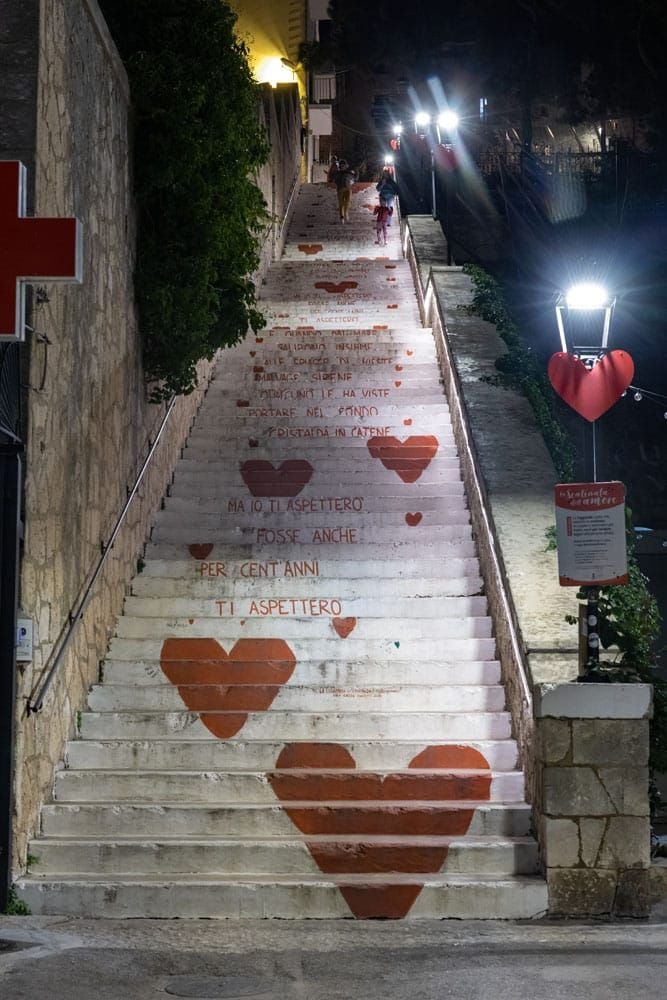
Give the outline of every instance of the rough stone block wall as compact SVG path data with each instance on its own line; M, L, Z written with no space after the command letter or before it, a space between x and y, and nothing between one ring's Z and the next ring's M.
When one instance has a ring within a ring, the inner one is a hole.
M649 718L586 718L545 716L536 720L536 763L542 774L541 842L548 884L550 914L557 916L647 916L650 910L650 829L648 797ZM574 690L572 698L575 703L580 696Z
M20 865L43 798L48 797L54 769L75 726L76 715L93 681L149 529L206 384L208 365L201 366L201 389L177 404L95 590L94 595L40 714L27 714L28 699L35 690L66 622L95 566L166 409L147 402L132 285L136 221L131 195L129 105L130 95L125 73L95 0L43 1L40 6L39 30L23 44L37 51L36 132L32 181L35 214L42 216L77 215L84 228L84 280L81 286L44 285L48 300L36 304L32 317L36 332L29 337L25 503L25 525L20 592L21 610L35 622L34 660L19 670L15 786L15 863ZM28 92L23 114L36 118Z

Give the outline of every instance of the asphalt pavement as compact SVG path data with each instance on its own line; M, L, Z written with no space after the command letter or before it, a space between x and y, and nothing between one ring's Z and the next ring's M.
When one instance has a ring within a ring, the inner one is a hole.
M0 997L5 1000L153 1000L183 997L210 1000L430 1000L518 1000L591 1000L664 999L667 974L667 922L618 922L614 923L457 921L356 922L350 921L85 920L62 917L0 917Z

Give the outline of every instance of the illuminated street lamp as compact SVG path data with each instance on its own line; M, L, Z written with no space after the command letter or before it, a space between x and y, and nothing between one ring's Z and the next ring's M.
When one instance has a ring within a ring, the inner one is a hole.
M444 145L446 149L451 150L453 145L453 140L459 124L459 115L451 109L447 109L439 114L437 120L437 129L438 143ZM449 266L453 263L452 256L452 242L450 237L451 205L451 194L452 178L448 177L445 184L445 213L444 226L447 245L447 265ZM434 219L436 216L434 211Z
M578 356L590 369L608 349L608 342L615 300L601 284L590 282L585 282L574 285L558 297L555 308L559 334L563 351Z
M425 135L431 122L431 117L429 113L422 111L416 114L414 119L415 131L419 134Z
M448 133L452 133L457 130L459 123L459 117L457 113L452 110L447 110L439 114L437 121L438 130ZM439 142L441 137L439 133Z

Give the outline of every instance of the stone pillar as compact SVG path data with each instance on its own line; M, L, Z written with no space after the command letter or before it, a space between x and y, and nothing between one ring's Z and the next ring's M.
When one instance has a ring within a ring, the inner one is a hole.
M643 684L570 684L537 684L534 698L536 762L541 802L535 803L549 895L549 913L553 916L647 916L649 911L650 831L648 789L648 741L652 702L652 686Z

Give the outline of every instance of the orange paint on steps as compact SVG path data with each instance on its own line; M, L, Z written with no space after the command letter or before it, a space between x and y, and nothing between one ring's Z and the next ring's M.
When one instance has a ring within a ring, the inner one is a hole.
M271 706L280 688L292 676L296 663L296 658L287 643L280 639L239 639L228 653L214 638L187 638L183 639L168 639L163 643L160 659L161 668L166 677L178 688L179 694L188 710L199 712L201 721L212 734L223 739L235 735L245 723L250 712L265 711Z
M373 437L368 440L367 447L372 457L379 459L386 468L397 473L403 482L412 483L418 480L437 453L439 446L438 438L434 436L412 436L402 441L393 436Z

